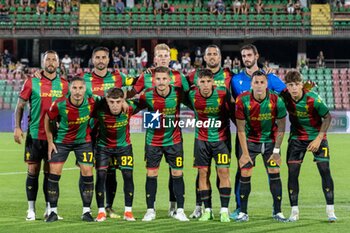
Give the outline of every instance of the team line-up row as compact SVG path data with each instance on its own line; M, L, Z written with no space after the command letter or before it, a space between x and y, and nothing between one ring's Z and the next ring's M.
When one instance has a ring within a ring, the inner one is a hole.
M209 45L205 51L206 68L196 70L186 76L179 72L168 68L170 61L170 48L165 44L158 44L154 49L154 62L156 67L148 69L137 78L130 78L118 70L110 73L107 68L109 61L109 49L100 46L91 53L94 67L91 73L85 73L83 77L73 77L69 82L56 72L59 65L58 54L54 51L46 51L43 60L43 69L24 83L16 109L16 125L13 139L20 144L22 136L21 122L25 105L30 104L29 125L25 146L25 160L28 165L26 188L28 203L27 220L36 220L35 206L41 161L45 161L44 172L44 192L47 205L45 215L46 223L59 220L57 205L59 194L59 182L64 164L70 152L74 150L81 173L79 187L83 204L82 221L104 221L108 217L118 218L112 207L116 189L115 167L119 168L123 174L125 202L124 220L135 221L132 211L134 194L133 171L133 154L129 131L129 120L132 115L143 109L152 113L145 120L148 124L145 140L145 158L147 171L146 186L146 198L147 210L142 221L152 221L157 217L154 206L157 188L158 169L163 154L169 166L169 215L180 221L188 221L184 208L183 151L181 130L178 124L181 102L193 110L197 122L213 121L221 123L211 127L195 127L194 165L198 170L196 185L196 208L189 217L205 221L213 220L211 195L212 191L209 179L211 160L215 160L221 206L220 222L228 222L232 219L241 222L249 220L247 205L251 187L250 181L257 154L262 154L269 179L269 184L273 200L273 219L283 222L299 220L298 198L299 190L298 176L306 151L312 152L322 179L322 187L326 201L326 213L329 221L336 221L334 210L334 188L329 166L329 152L326 132L331 122L331 116L327 107L319 96L307 88L300 73L292 70L286 75L284 83L275 75L260 69L257 64L259 53L254 45L246 45L241 48L242 60L246 68L238 74L231 74L230 70L221 67L221 51L216 45ZM279 167L280 163L280 149L284 136L287 110L292 127L287 152L289 201L292 208L290 218L285 218L281 210L282 190ZM237 125L235 152L238 164L234 187L237 209L230 214L228 208L232 189L230 179L231 147L230 119ZM90 208L95 187L98 214L96 218L92 217ZM162 127L161 121L174 122L168 127ZM93 164L96 169L96 185L93 181ZM52 96L51 92L62 94ZM126 90L124 86L133 86Z

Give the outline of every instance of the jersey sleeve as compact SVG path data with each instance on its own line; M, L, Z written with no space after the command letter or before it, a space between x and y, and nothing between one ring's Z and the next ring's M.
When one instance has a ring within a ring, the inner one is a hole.
M147 108L146 95L144 91L139 97L138 99L134 100L134 104L137 106L138 110L138 111L143 109Z
M189 90L189 84L187 80L185 75L181 73L180 74L181 78L182 88L184 92L188 92Z
M245 120L244 111L244 106L241 98L239 96L236 100L235 115L236 119L243 120Z
M133 115L137 113L138 111L138 107L135 103L134 101L128 100L126 101L129 106L129 111L130 115Z
M279 77L273 74L269 74L270 78L268 81L270 82L271 87L270 89L278 93L281 93L286 87L286 86Z
M139 93L144 89L145 85L144 74L143 72L137 80L134 86L133 85L133 89L137 92L135 93Z
M29 100L30 97L32 92L32 78L28 78L23 85L22 89L19 95L20 98L26 101Z
M191 86L194 84L194 79L196 72L197 71L194 71L190 73L186 76L187 81L190 87Z
M225 109L227 110L228 114L228 115L232 121L233 122L235 122L235 111L234 104L235 103L231 102L232 98L230 91L226 88L225 99L224 97L225 101Z
M287 114L286 109L285 103L283 102L282 98L278 97L277 100L277 119L281 119L285 117L286 117Z
M59 114L58 103L57 101L54 101L51 106L49 110L47 112L48 116L50 120L53 120L57 118Z
M237 79L239 79L234 75L231 79L231 88L233 97L236 98L240 93L240 91Z
M317 95L317 97L315 99L314 103L314 107L320 116L323 117L329 112L329 110L327 106L321 98L321 97Z

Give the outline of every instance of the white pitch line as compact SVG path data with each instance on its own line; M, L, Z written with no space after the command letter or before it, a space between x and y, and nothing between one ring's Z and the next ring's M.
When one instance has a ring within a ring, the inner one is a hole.
M3 172L5 173L0 173L0 175L14 175L23 174L27 174L27 172ZM80 168L76 167L72 167L74 168L65 168L62 170L77 170Z

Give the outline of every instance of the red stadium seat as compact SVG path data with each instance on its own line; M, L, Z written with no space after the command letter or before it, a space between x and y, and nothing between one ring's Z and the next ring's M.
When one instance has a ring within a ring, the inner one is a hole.
M346 68L342 68L341 70L340 68L340 74L347 74L347 69Z
M338 69L333 69L332 72L333 76L334 75L340 74L339 73Z
M342 109L343 108L342 105L343 104L335 103L335 109Z
M7 74L7 68L1 68L1 74Z
M342 95L341 91L340 93L340 88L339 90L335 91L337 90L334 90L334 97L336 98L340 98Z

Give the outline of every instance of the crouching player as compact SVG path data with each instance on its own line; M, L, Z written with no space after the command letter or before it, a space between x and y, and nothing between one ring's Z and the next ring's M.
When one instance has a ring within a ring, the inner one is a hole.
M100 222L106 220L106 211L104 207L105 186L106 182L107 170L110 162L118 164L124 180L124 194L125 206L124 219L128 221L135 221L132 211L132 206L134 194L133 169L133 154L129 131L129 121L132 115L136 112L136 108L132 102L128 102L129 106L127 111L122 111L124 103L125 103L123 90L119 88L110 88L106 94L106 98L102 99L96 106L92 115L98 122L99 127L95 153L97 178L96 185L96 199L98 207L98 214L96 221Z

